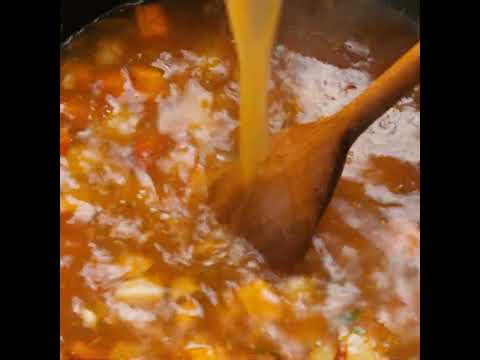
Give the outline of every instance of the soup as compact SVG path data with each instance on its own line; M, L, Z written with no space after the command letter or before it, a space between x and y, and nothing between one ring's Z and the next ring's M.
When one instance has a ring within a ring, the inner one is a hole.
M223 4L206 2L187 5L174 1L125 6L89 26L66 43L61 51L60 145L61 353L62 359L398 359L419 359L419 87L378 121L355 143L332 202L320 223L307 256L289 276L273 272L254 248L224 225L218 223L207 202L209 185L228 164L239 159L239 67ZM337 112L418 39L416 25L376 1L341 0L335 2L285 1L279 34L271 60L272 74L268 94L268 125L271 133Z

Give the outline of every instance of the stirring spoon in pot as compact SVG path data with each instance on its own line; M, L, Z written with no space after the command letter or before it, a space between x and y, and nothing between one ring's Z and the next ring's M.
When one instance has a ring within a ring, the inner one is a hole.
M226 171L211 187L211 204L221 222L230 224L260 251L274 268L288 270L306 253L318 222L330 201L345 164L347 153L355 141L372 123L393 106L420 81L420 43L418 42L378 78L360 95L334 115L315 122L286 129L272 136L270 153L259 169L253 182L246 187L239 175L240 171L236 164Z

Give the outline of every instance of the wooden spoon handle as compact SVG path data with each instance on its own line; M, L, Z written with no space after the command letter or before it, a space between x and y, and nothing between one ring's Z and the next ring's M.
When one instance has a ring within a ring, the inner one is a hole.
M405 93L413 88L420 81L420 42L417 42L414 46L389 68L378 78L361 94L339 112L332 117L347 128L347 140L350 145L377 119L398 102Z

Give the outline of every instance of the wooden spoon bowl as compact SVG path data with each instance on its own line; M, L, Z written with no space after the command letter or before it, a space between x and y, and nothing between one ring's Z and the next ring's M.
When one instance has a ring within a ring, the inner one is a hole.
M243 183L238 165L234 165L214 183L211 189L211 205L216 212L220 221L230 224L262 253L274 268L288 270L303 257L309 246L317 224L330 201L343 169L348 151L355 141L367 128L419 82L420 72L420 43L418 43L368 87L364 92L332 117L320 119L316 122L286 129L273 136L270 154L259 170L253 183L247 186Z

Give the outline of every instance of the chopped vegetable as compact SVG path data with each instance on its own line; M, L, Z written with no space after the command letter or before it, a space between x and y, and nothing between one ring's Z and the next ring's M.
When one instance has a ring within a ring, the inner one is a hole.
M165 95L168 89L168 85L165 80L161 71L155 67L136 64L129 67L128 70L134 86L138 91L145 93L152 96L161 95Z
M116 289L114 293L114 297L118 300L133 304L138 303L146 303L155 302L162 299L165 293L164 288L153 282L144 278L140 278L132 280L128 280L120 284Z
M136 20L140 35L147 38L150 37L163 37L167 35L169 29L167 16L163 8L158 4L146 4L148 5L137 6L135 9L135 14Z
M123 93L125 80L123 76L120 71L116 70L104 70L100 71L97 77L101 84L100 89L105 93L110 94L116 97L120 96Z
M190 295L194 293L199 290L199 286L190 278L186 277L179 277L174 280L171 285L171 293L174 298L178 298L184 296Z
M127 276L133 278L141 276L150 269L153 264L153 260L140 255L130 254L120 256L119 263L122 267L129 269L128 270Z
M125 47L123 43L119 40L105 39L100 39L97 44L97 51L95 54L95 61L97 65L107 66L114 65L118 65L121 61L125 53Z
M283 310L280 299L266 282L262 280L257 280L238 289L237 294L248 313L252 316L268 320L277 320L282 316Z

